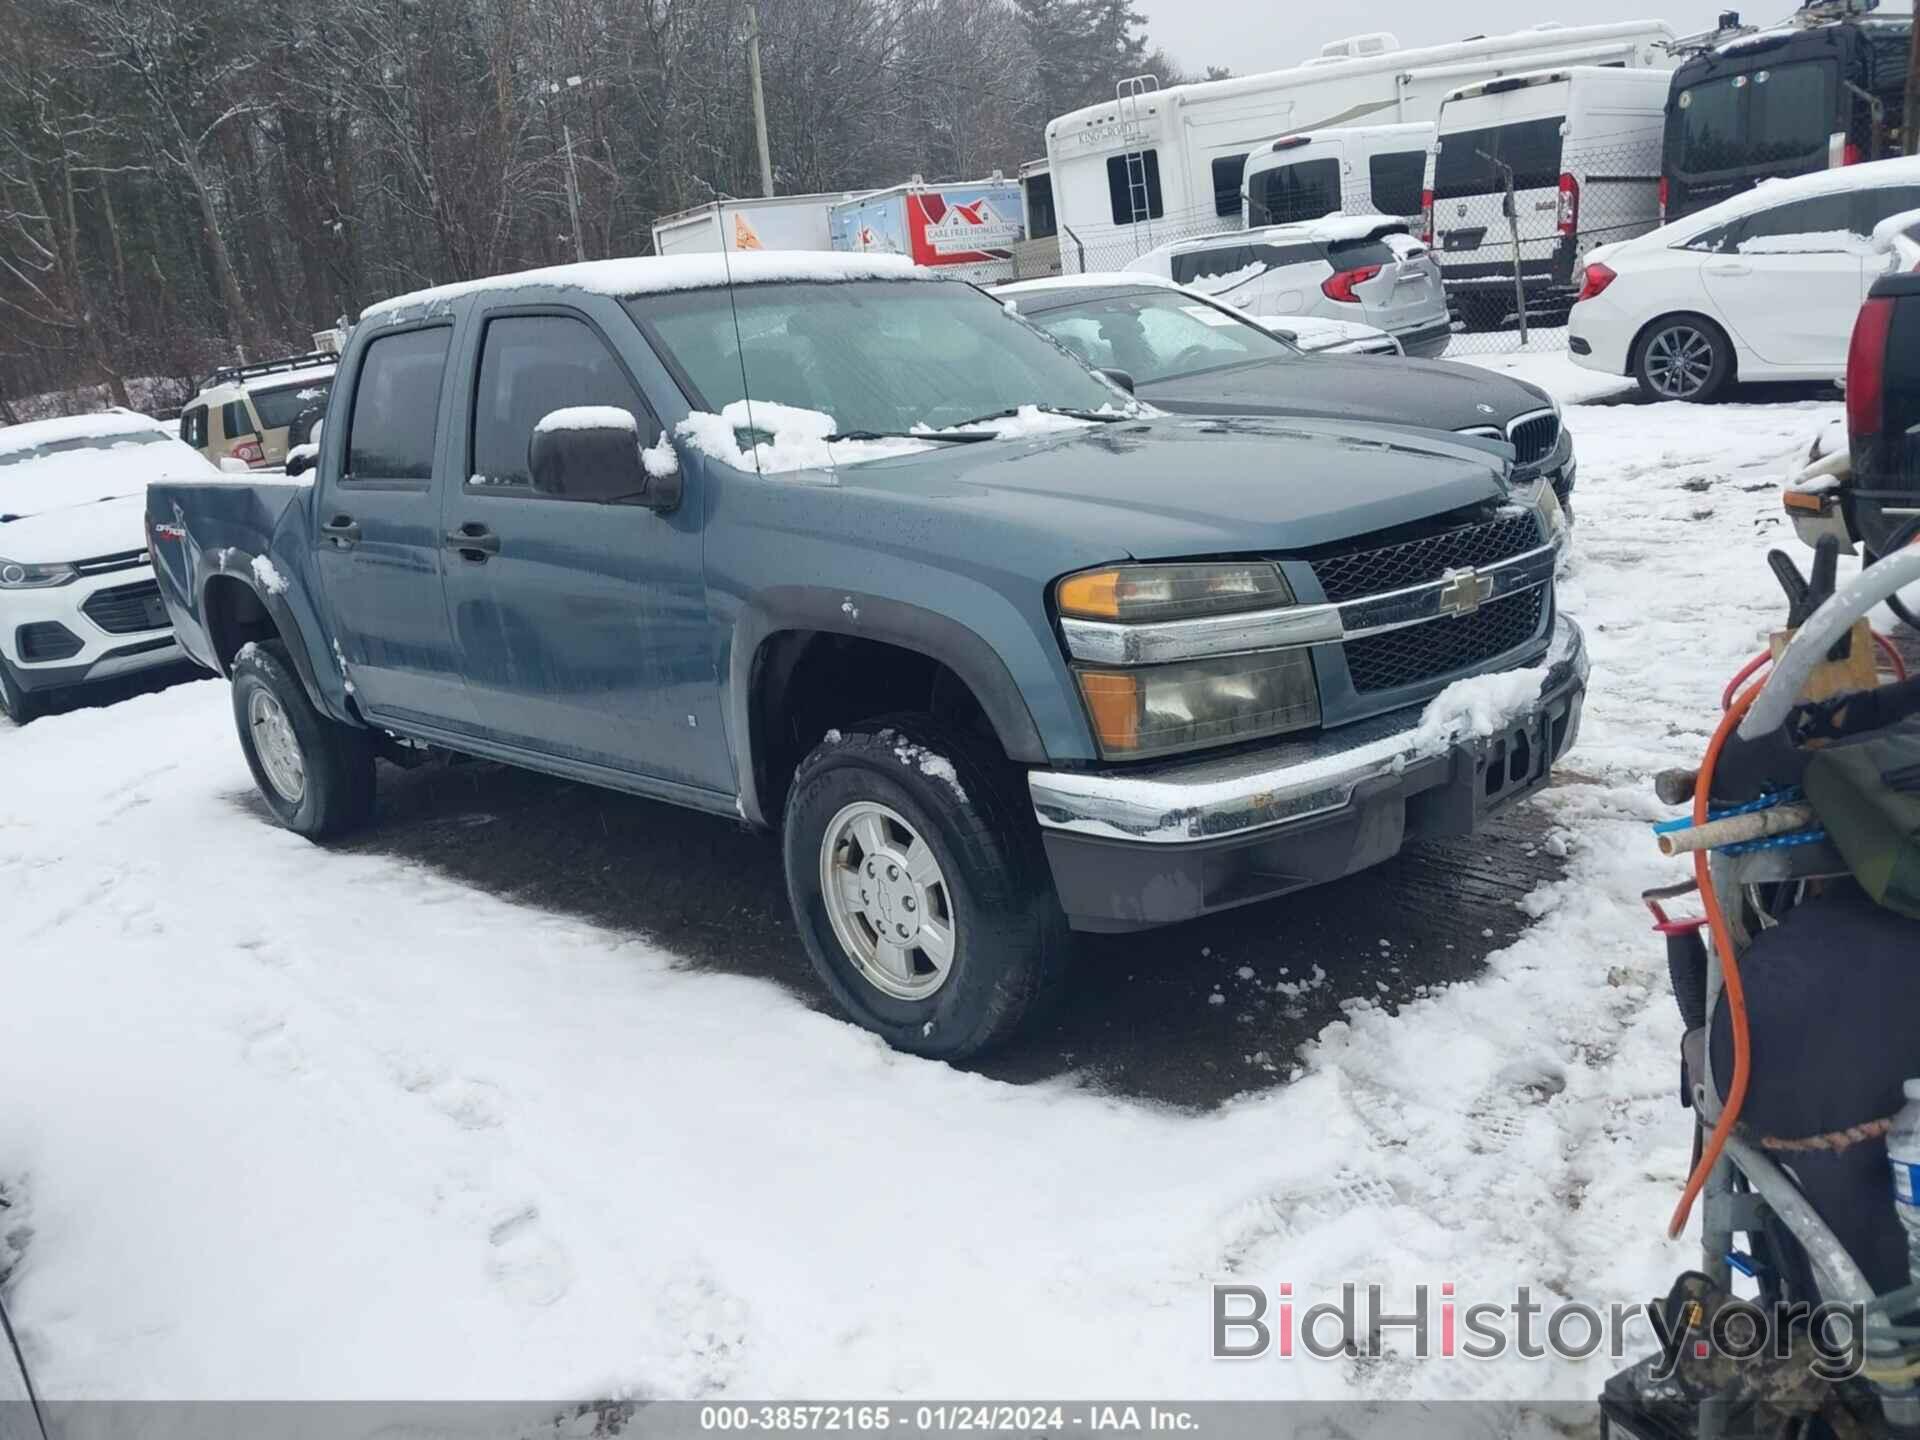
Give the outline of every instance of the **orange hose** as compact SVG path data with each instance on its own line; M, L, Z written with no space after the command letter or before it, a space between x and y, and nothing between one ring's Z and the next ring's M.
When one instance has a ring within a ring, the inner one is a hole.
M1744 991L1730 930L1713 884L1708 851L1698 851L1694 858L1696 879L1722 965L1723 986L1729 1010L1733 1056L1733 1071L1722 1112L1689 1178L1670 1221L1668 1238L1677 1238L1687 1224L1693 1204L1721 1155L1742 1108L1749 1083L1750 1045ZM1695 826L1707 823L1713 775L1722 749L1764 687L1764 682L1755 684L1731 702L1709 742L1696 781L1693 819Z
M1758 654L1741 668L1727 684L1723 691L1721 702L1723 711L1729 709L1739 686L1772 661L1771 651ZM1887 662L1897 681L1904 682L1908 679L1908 671L1903 657L1889 637L1877 631L1872 631L1873 640Z

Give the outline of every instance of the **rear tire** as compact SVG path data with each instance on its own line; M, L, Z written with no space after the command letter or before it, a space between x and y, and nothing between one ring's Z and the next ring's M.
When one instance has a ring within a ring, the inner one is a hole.
M845 1014L898 1049L931 1058L962 1059L1004 1042L1041 1015L1059 990L1071 943L1019 770L983 740L921 713L877 718L820 744L798 766L785 810L783 844L789 896L804 945L817 973Z
M1643 393L1652 400L1707 404L1717 399L1734 376L1734 356L1730 340L1717 324L1698 315L1679 313L1654 322L1642 335L1634 351L1633 373Z
M17 726L23 726L42 715L44 706L44 698L28 691L20 684L5 661L0 659L0 712L5 713Z
M314 841L335 837L363 824L371 814L375 792L374 743L371 732L332 720L313 707L283 646L278 640L245 645L231 668L232 699L241 745L261 794L281 825Z

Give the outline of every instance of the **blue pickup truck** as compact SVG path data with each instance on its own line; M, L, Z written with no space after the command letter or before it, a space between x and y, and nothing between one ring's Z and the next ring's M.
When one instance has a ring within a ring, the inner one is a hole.
M1553 603L1560 518L1548 487L1516 500L1503 447L1488 441L1335 421L1160 416L980 290L876 257L770 255L605 261L424 291L372 307L349 338L310 475L153 486L147 502L154 566L183 647L230 680L240 740L267 805L292 830L322 840L370 819L377 764L449 752L489 758L728 816L780 835L791 902L808 956L844 1010L900 1049L963 1057L1005 1038L1057 991L1070 932L1160 925L1325 882L1388 858L1414 836L1469 834L1489 809L1539 786L1575 736L1587 669L1580 631ZM1424 703L1462 677L1525 670L1539 678L1493 732L1435 732Z

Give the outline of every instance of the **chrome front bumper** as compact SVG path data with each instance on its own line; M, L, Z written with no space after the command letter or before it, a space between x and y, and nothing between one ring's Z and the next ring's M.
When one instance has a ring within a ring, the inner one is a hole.
M1364 784L1406 775L1410 767L1474 745L1471 739L1436 744L1420 732L1425 706L1414 706L1245 754L1117 771L1032 771L1028 776L1031 796L1043 833L1160 846L1196 845L1245 837L1344 810ZM1539 697L1530 709L1512 717L1511 729L1523 732L1584 691L1589 669L1582 633L1572 619L1556 617Z

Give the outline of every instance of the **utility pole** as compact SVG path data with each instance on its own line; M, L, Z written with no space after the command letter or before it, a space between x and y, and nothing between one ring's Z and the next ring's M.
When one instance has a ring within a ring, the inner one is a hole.
M585 261L585 257L580 218L577 171L569 122L563 121L563 146L567 169L567 188L572 246L576 261ZM584 83L582 75L566 76L565 85L567 89L578 89ZM563 88L557 81L547 86L549 95L558 95Z
M759 49L760 29L757 4L750 0L746 7L748 18L748 59L757 144L763 196L772 197L775 193L770 157Z

